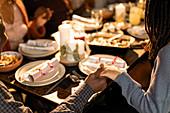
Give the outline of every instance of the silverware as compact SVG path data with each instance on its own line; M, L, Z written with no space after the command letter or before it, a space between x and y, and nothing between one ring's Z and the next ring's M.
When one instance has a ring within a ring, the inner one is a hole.
M61 79L48 90L45 94L47 94L52 90L60 83L65 79L71 75L69 74L66 75L66 76Z
M84 79L85 77L82 76L75 71L77 70L73 70L72 73L80 79Z
M71 75L69 76L72 81L75 82L80 82L80 78L78 76L74 75Z

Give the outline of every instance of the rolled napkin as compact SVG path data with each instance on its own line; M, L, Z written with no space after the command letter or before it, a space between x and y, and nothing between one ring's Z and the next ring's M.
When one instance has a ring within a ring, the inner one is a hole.
M21 75L20 80L22 82L26 81L31 82L33 82L37 80L41 77L46 75L51 72L54 68L58 70L58 66L59 62L58 62L57 58L53 58L53 59L46 61L36 66L29 70L23 75Z
M84 23L92 24L96 24L96 22L94 20L83 17L79 16L74 14L72 17L72 20L76 20Z
M125 61L118 60L116 56L114 59L103 58L101 57L90 56L86 63L84 61L83 65L86 65L94 67L98 67L98 64L102 63L106 66L114 66L118 68L125 68L126 66L126 65Z
M84 24L84 27L87 28L98 28L99 25L97 24L95 20L82 17L77 15L73 15L72 18L73 23L79 23Z
M48 42L48 41L34 40L28 40L27 43L28 46L32 46L43 47L56 47L57 45L56 41L52 41Z
M19 46L19 47L29 49L39 50L44 51L52 51L56 49L55 47L42 47L32 46L28 46L28 45L24 43L20 43Z

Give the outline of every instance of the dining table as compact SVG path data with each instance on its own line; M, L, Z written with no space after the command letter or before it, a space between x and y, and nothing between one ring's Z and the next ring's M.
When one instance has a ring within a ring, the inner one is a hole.
M78 81L77 83L76 83L72 81L69 77L65 79L60 83L51 91L50 90L49 94L45 94L54 84L58 82L58 81L55 82L48 85L35 87L36 86L27 86L20 83L16 80L15 75L16 72L19 67L18 68L12 71L8 72L1 72L0 75L0 80L2 81L9 86L16 89L20 92L27 94L25 95L30 95L40 99L44 99L49 102L51 103L58 104L60 103L71 94L71 91L73 87L78 87L79 85ZM124 53L119 52L119 51L111 53L111 55L115 55L120 57L126 61L128 66L127 71L131 70L136 63L140 61L145 54L146 53L143 48L138 49L140 48L134 49L130 48ZM78 66L78 65L74 66L65 66L66 71L64 75L64 76L70 73L74 70L82 76L85 77L87 77L87 75L81 72ZM50 56L36 59L32 59L27 57L24 57L21 66L33 61L38 60L48 60L54 57L56 53L51 55ZM94 51L90 54L98 54L98 53ZM55 97L57 98L52 98ZM101 54L100 52L99 54ZM54 95L51 95L52 94Z
M0 75L0 80L2 81L8 86L12 88L14 88L18 91L27 95L33 96L34 97L40 100L43 100L50 104L57 105L61 103L66 98L74 92L73 90L75 89L76 90L81 84L87 75L81 71L78 64L74 66L68 66L64 65L66 71L63 77L64 77L68 74L72 73L73 69L74 70L83 77L84 77L81 82L74 82L68 77L64 79L58 84L57 84L55 88L53 88L47 95L46 93L49 89L55 85L59 80L47 85L41 86L28 86L20 83L16 80L15 75L17 70L22 66L28 63L39 60L49 60L55 56L59 51L59 50L54 53L48 56L43 57L39 58L32 58L24 56L22 64L17 68L9 72L1 72ZM116 48L118 49L113 48L115 49L109 48L110 49L105 48L102 50L94 48L91 48L91 51L92 50L90 55L101 54L106 54L120 57L121 58L127 63L127 72L129 72L136 64L142 60L142 58L146 56L147 54L143 47L141 46L131 46L131 47L124 49ZM109 83L106 89L102 92L99 94L102 94L107 91L112 82L109 82ZM136 40L136 42L139 42L141 40ZM127 33L124 34L127 34L128 33L125 31L123 31ZM90 99L89 102L90 104Z

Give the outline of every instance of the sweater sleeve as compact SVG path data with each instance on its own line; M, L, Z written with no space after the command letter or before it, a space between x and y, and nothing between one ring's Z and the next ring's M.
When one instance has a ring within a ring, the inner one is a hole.
M61 103L58 107L51 112L52 113L57 113L55 112L60 113L81 113L83 110L84 106L87 102L90 97L91 97L94 92L93 91L89 85L85 83L83 83L81 87L72 95L71 95L68 97L67 97L65 101Z
M33 37L31 38L38 39L44 37L46 33L46 29L45 26L43 26L38 29L37 29L35 24L35 20L31 20L33 21L30 21L28 26L29 28L28 34L28 38Z
M126 98L129 104L133 106L137 110L141 113L166 113L170 112L170 106L169 108L170 102L170 67L170 43L169 45L169 49L168 47L164 48L159 52L152 71L150 85L147 91L146 92L142 90L140 84L139 84L132 79L128 74L124 72L119 75L115 80L120 85L122 89L122 93Z

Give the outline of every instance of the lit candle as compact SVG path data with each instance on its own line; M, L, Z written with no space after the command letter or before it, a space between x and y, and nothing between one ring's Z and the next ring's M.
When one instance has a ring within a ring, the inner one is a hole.
M85 50L84 45L85 47L85 45L84 41L80 40L77 40L79 48L78 47L78 52L80 55L84 54Z
M116 21L117 23L122 22L125 20L126 9L124 5L121 3L117 5L116 5L115 9Z

